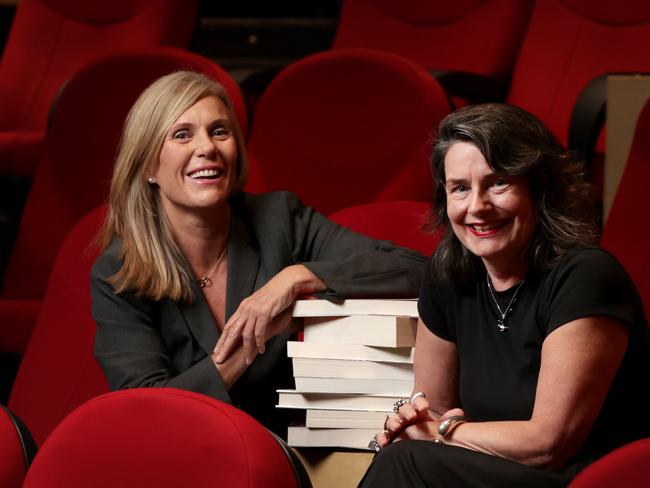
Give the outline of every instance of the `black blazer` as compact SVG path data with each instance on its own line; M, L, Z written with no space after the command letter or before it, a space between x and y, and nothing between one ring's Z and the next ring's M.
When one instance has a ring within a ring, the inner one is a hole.
M286 356L286 344L290 334L274 337L265 349L228 392L210 356L220 334L198 284L192 283L194 302L187 304L165 299L158 301L136 297L130 293L116 294L106 280L120 269L119 251L121 242L116 239L97 260L91 272L92 312L97 324L95 355L106 375L111 389L169 386L199 392L238 406L281 435L286 435L284 413L275 409L278 388L293 388L291 365ZM300 202L294 194L284 192L260 195L238 194L231 199L232 218L228 249L228 273L226 295L226 320L235 312L240 302L288 265L302 262L328 285L327 294L340 297L359 296L416 297L418 293L425 261L419 253L397 247L386 241L376 241L339 226Z

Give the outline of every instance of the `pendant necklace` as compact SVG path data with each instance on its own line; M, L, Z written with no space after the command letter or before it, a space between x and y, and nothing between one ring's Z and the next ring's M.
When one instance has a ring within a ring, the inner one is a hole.
M215 263L209 271L209 272L200 278L197 278L197 281L201 289L212 286L212 281L210 277L219 264L222 260L226 253L228 246L226 245Z
M503 312L497 300L492 287L490 280L489 275L486 275L487 286L491 296L501 317L497 321L497 326L500 332L504 332L510 327L506 323L509 316L512 313L515 302L519 292L525 280L523 280L517 287L508 305Z

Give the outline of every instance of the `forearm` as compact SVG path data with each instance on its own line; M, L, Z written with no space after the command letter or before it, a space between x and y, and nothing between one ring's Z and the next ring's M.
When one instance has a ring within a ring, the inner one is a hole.
M287 266L281 273L287 274L287 279L291 287L293 299L301 295L310 294L325 291L327 287L326 283L315 274L306 266L301 264Z
M330 257L304 263L314 274L318 276L327 284L327 288L341 297L374 296L409 297L416 297L419 293L425 262L425 258L415 251L397 247L385 242L377 242L369 240L365 244L366 248L362 250L355 250L335 258Z
M577 439L573 437L573 443L559 435L555 435L548 431L549 426L538 421L521 421L467 422L459 425L454 429L449 437L441 440L445 443L516 461L530 466L549 469L560 469L572 455L578 451ZM438 423L431 423L431 438L441 438L437 433Z

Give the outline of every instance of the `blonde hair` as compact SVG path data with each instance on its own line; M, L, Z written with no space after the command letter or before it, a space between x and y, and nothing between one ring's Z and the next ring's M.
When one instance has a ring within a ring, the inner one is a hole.
M107 216L99 238L103 251L117 237L122 240L119 256L122 261L122 268L107 280L118 293L126 290L156 300L167 298L177 301L192 301L191 281L186 260L173 238L170 227L161 205L157 186L148 183L148 176L156 170L166 131L181 115L198 101L208 96L214 96L221 100L227 108L238 150L234 181L229 191L231 195L242 190L247 178L247 162L244 141L230 101L223 86L202 74L190 71L178 71L160 78L144 90L129 112L126 119L111 183Z

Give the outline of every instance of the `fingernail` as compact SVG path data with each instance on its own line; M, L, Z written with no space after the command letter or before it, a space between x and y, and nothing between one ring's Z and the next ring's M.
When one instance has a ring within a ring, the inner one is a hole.
M219 363L221 363L223 360L223 356L222 354L218 354L216 358L216 362Z

